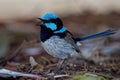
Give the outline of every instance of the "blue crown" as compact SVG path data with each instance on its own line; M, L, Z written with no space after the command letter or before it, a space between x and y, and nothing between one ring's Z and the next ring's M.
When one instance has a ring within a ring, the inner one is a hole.
M59 18L56 14L52 13L49 13L45 14L42 18L42 19L47 20Z

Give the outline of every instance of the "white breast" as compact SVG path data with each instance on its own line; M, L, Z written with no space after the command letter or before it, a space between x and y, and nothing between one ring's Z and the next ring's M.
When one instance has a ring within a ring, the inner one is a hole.
M60 38L59 36L54 36L44 42L42 42L42 45L43 47L48 53L49 54L53 56L61 59L65 59L74 54L75 52L76 54L76 52L73 46L65 40Z

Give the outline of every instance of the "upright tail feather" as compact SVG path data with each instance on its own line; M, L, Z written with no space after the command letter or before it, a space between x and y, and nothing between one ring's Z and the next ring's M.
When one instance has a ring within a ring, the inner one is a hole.
M107 30L103 32L92 35L85 37L81 38L77 38L74 40L79 41L88 40L98 38L108 36L116 33L116 30L109 30L111 29Z

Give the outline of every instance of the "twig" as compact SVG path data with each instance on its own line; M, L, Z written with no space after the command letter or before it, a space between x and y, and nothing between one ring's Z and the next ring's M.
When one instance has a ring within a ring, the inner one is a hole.
M58 78L67 77L71 77L67 74L62 74L60 75L55 75L54 78Z
M29 77L34 78L39 78L39 76L38 75L30 74L19 72L14 71L5 69L0 69L0 75L7 75L11 76L15 78L19 76Z

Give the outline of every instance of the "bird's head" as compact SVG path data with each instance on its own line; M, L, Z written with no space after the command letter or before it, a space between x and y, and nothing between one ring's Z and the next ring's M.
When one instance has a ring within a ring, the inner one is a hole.
M62 21L56 14L52 13L47 13L41 18L37 18L39 19L44 22L43 23L43 24L40 25L43 27L45 27L52 30L54 34L55 33L62 33L66 31L67 29L63 26L63 22Z

